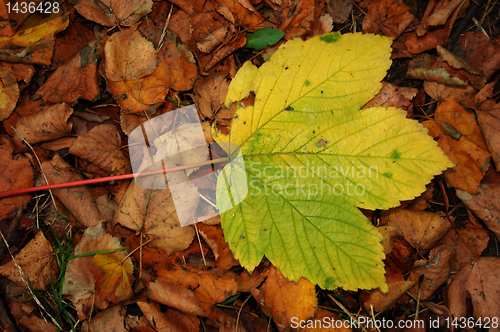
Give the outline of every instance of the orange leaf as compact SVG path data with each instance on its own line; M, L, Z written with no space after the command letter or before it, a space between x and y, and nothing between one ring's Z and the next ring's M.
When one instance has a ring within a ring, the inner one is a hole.
M133 294L130 281L133 281L133 269L132 264L122 264L118 261L108 256L98 254L94 256L90 269L96 281L96 288L101 298L105 299L111 302L116 303L130 298Z
M260 290L264 294L265 311L271 314L276 323L281 325L291 324L293 317L299 320L304 320L313 317L318 304L316 296L314 284L302 277L297 283L286 278L276 267L272 266L268 278Z

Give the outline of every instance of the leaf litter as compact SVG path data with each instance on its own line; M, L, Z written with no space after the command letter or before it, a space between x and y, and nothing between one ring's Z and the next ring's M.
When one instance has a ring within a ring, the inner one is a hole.
M230 214L222 214L222 230L218 216L194 226L181 227L169 189L141 189L134 180L119 180L52 190L54 201L44 192L0 198L2 235L18 233L21 239L6 236L10 252L0 266L3 301L16 321L0 321L1 327L17 324L31 331L57 331L56 322L68 330L97 331L114 330L201 331L290 330L296 316L305 321L300 330L314 331L313 320L342 321L358 315L396 320L414 317L428 321L466 317L477 322L500 316L497 304L499 215L497 202L499 158L498 129L498 71L500 67L498 28L490 22L499 7L484 3L475 15L482 27L463 32L457 24L475 7L465 1L302 1L298 5L288 1L176 1L168 2L80 2L75 8L82 16L63 15L40 21L35 14L26 19L24 27L0 37L0 110L4 134L1 144L2 191L130 173L127 136L148 120L186 104L196 103L206 136L211 125L217 130L216 141L229 133L247 138L261 125L254 122L248 131L243 124L245 117L261 111L262 89L267 89L258 70L250 69L250 83L241 78L252 63L271 72L277 69L280 45L297 37L307 40L331 31L373 33L394 38L392 51L393 65L386 79L355 108L396 107L404 110L399 118L419 119L453 164L419 197L412 199L427 188L401 198L391 194L384 204L382 190L378 198L360 200L356 205L363 208L389 208L406 199L402 206L382 212L363 210L352 219L375 224L373 248L379 247L382 270L368 275L382 281L365 287L348 274L338 285L348 289L380 287L389 292L326 290L325 284L303 278L299 261L282 259L279 251L266 249L267 260L253 255L253 272L245 259L223 220ZM248 36L264 27L284 32L284 40L262 52L244 49ZM189 188L185 208L190 210L209 205L200 197L208 190ZM333 138L322 136L304 147L316 154L332 148ZM268 120L288 106L286 94L272 100L272 110L262 113ZM11 226L20 208L33 226L14 230ZM285 126L264 129L271 134L270 143L283 142ZM180 155L176 165L206 160L206 155ZM307 213L316 214L322 197L307 197ZM265 209L257 209L248 226L260 225L265 219ZM234 106L225 105L226 95L236 94L247 98ZM184 180L203 175L204 168L177 175ZM189 146L191 125L177 128ZM258 251L278 245L275 237L269 244L255 240ZM38 311L33 301L34 295L45 310ZM307 118L294 129L310 127ZM255 143L255 147L265 148L262 136ZM92 252L91 256L69 259L76 255ZM123 247L127 249L111 253L106 251ZM61 267L64 279L57 279ZM391 71L401 65L403 72ZM60 297L70 305L56 302ZM290 107L301 109L300 102ZM71 6L63 3L64 12ZM284 81L279 88L286 92Z

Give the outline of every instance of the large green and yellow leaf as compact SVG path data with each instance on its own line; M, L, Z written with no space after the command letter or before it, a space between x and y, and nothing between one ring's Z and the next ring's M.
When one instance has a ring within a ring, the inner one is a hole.
M216 140L239 144L245 163L249 193L242 203L234 207L229 199L224 199L222 194L227 189L224 180L218 183L218 206L224 212L221 217L225 236L236 258L250 271L259 264L264 255L289 278L297 281L302 275L323 288L333 289L339 287L349 290L376 288L387 290L384 276L383 253L380 234L357 208L385 209L399 205L400 200L412 199L425 190L425 184L452 164L420 124L405 118L405 112L394 108L359 109L377 93L381 86L380 82L390 65L390 38L372 35L331 33L304 42L297 38L281 46L267 63L257 68L247 61L231 83L225 103L236 102L255 92L255 104L249 107L238 106L228 137L215 132ZM226 179L237 171L226 165L224 173Z

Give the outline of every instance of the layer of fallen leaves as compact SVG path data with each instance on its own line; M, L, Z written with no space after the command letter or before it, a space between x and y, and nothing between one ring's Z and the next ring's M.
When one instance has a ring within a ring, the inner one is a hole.
M301 0L253 0L81 1L75 6L65 2L60 13L44 17L37 15L12 15L0 24L0 118L2 124L0 142L0 191L131 173L126 136L148 120L194 101L207 134L213 121L223 133L231 123L234 110L223 106L229 83L246 58L260 66L281 43L258 53L243 49L249 33L264 26L285 32L284 41L297 37L305 39L337 29L379 34L394 37L394 67L379 94L364 107L394 106L407 110L409 118L420 119L456 167L448 169L441 178L436 179L421 196L384 213L366 212L383 236L388 294L375 290L368 292L323 292L305 279L292 283L265 260L251 275L242 269L225 242L218 216L193 226L180 227L170 190L143 189L129 179L0 199L0 259L0 280L3 302L16 322L0 316L0 327L16 324L26 331L57 331L56 323L69 330L68 321L80 321L76 328L85 331L209 331L289 331L293 322L304 321L299 331L325 331L307 323L317 321L341 322L357 315L409 319L417 311L425 322L438 319L441 328L446 318L474 317L476 321L500 317L499 296L500 258L494 249L500 235L500 103L498 99L500 58L499 28L492 23L500 10L492 4L483 4L476 16L481 27L457 35L458 22L472 9L471 1L457 0L406 1L398 0ZM48 294L58 288L71 318L58 315L57 293ZM189 208L196 208L204 187L189 197ZM182 176L194 177L204 175L198 170ZM454 47L447 44L458 35ZM252 105L252 97L242 103Z

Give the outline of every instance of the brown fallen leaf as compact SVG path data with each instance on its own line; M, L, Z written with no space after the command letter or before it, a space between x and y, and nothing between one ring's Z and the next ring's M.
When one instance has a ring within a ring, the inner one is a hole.
M140 114L128 114L122 111L120 113L120 124L121 128L125 135L129 136L133 130L142 124L156 117L171 111L177 107L175 103L167 99L156 111L154 114L147 117ZM172 94L173 90L171 90L169 96L176 95L178 93Z
M353 0L340 0L336 1L327 1L327 11L333 19L333 23L337 24L341 24L345 23L350 16L353 6Z
M457 318L468 316L466 300L469 296L472 303L472 314L476 321L480 319L485 323L487 319L490 323L490 331L498 331L500 327L491 325L492 319L498 319L500 316L500 293L497 286L498 281L500 277L500 259L497 257L481 257L476 261L472 262L460 270L454 277L452 282L448 287L448 306L453 316Z
M451 86L465 86L469 84L480 90L484 85L486 81L483 76L463 69L455 69L446 61L442 57L438 57L424 53L419 55L412 60L410 62L408 66L407 78L418 79L426 81L432 81ZM436 47L444 52L451 58L455 60L454 65L459 60L443 48L438 45ZM467 68L471 68L468 64Z
M75 217L83 226L88 227L98 224L101 219L101 216L98 210L94 199L91 194L90 190L84 186L78 186L76 187L63 188L51 190L53 193ZM78 173L75 173L71 166L64 161L59 155L55 155L52 160L43 162L42 167L48 181L48 184L54 184L84 180ZM42 176L42 183L46 186L45 178Z
M180 312L174 309L169 308L166 312L162 312L158 304L153 302L148 302L144 300L139 300L137 304L152 327L157 331L182 332L199 332L199 320L196 316Z
M229 81L223 74L218 76L214 76L202 77L198 79L194 87L194 100L198 109L205 118L214 119L216 114L223 105L229 86Z
M382 82L382 88L368 103L363 106L363 109L380 106L385 107L397 107L406 110L408 114L412 114L413 110L413 105L411 101L414 98L418 91L417 89L413 88L398 87L386 82Z
M207 270L192 268L188 265L183 269L179 265L168 262L157 268L157 273L158 277L165 281L182 287L186 289L190 289L199 301L199 307L205 314L213 319L217 318L217 308L214 304L222 302L237 293L237 286L236 277L232 271L222 270L218 268Z
M172 14L168 27L168 29L176 35L180 39L182 43L187 44L190 38L191 34L191 30L190 17L187 13L182 10L178 10Z
M402 233L406 241L419 251L432 249L446 234L450 229L452 227L443 213L435 213L423 211L413 211L399 208L395 208L387 211L383 211L381 215L382 222L397 225L398 230Z
M190 15L192 15L196 13L200 13L202 11L205 1L203 0L173 0L172 2L181 8L182 10Z
M215 258L215 265L222 269L229 269L239 264L238 260L235 259L227 243L224 239L223 233L222 229L220 225L215 225L211 226L202 224L204 223L199 223L197 227L203 239L209 246Z
M0 274L12 281L28 288L27 282L29 281L34 290L45 290L47 286L56 281L59 273L58 264L51 245L40 230L32 241L30 241L15 257L15 262L11 261L4 265L0 266ZM24 276L21 276L20 268Z
M167 189L145 189L138 186L134 179L128 188L126 193L121 202L113 220L113 226L117 223L121 225L137 232L141 232L150 238L157 238L147 245L158 248L170 254L188 248L193 240L195 233L194 228L190 226L181 227L178 220L177 213L170 191ZM188 211L191 209L195 209L198 204L198 195L195 189L186 192L191 195L185 207Z
M265 18L257 11L249 1L217 0L212 0L213 5L219 14L225 17L227 20L236 25L240 25L246 29L252 31L264 27Z
M20 92L29 85L32 79L36 72L33 65L29 65L18 63L14 63L0 62L0 71L7 71L12 73L17 81Z
M0 70L0 121L2 121L10 116L15 108L19 97L19 89L16 78L12 73L8 71Z
M267 279L259 290L264 299L264 303L259 303L269 317L272 317L277 325L285 326L291 324L294 317L300 321L313 317L318 304L314 285L306 279L302 277L297 283L286 278L276 267L272 266ZM259 291L255 289L252 294Z
M92 163L111 175L127 174L131 172L130 162L122 151L120 146L121 140L120 134L116 126L109 124L104 124L95 127L87 133L78 137L72 144L68 152Z
M480 71L487 81L490 79L492 75L500 69L500 46L495 41L479 31L465 31L458 40L455 49L457 53L462 54L463 59L472 66Z
M488 99L480 103L477 108L476 114L478 122L487 144L488 149L492 156L496 169L500 171L500 134L499 130L500 120L500 103L495 103L493 99ZM489 90L489 94L492 98L493 91L492 86L484 88Z
M437 289L448 280L452 272L451 259L455 248L451 245L441 244L431 250L428 259L423 259L416 261L412 272L417 278L423 275L424 276L420 284L411 289L410 293L416 297L420 297L421 300L426 300L432 297L432 296Z
M95 40L86 46L70 61L66 64L59 67L51 75L47 81L39 88L36 94L42 97L44 101L55 104L60 103L75 104L80 97L90 101L95 101L100 95L100 91L99 87L100 79L97 69L98 61L102 54L102 46L100 41Z
M33 144L53 140L68 135L71 131L73 125L66 123L73 111L66 103L60 103L38 112L17 118L17 120L14 126L17 131L28 143ZM14 138L17 142L21 143L22 139L17 133Z
M135 0L131 1L117 0L119 1L104 0L97 2L90 0L83 0L78 2L75 8L81 15L90 20L105 26L115 26L117 23L126 26L130 26L139 21L142 17L151 12L153 4L153 0Z
M448 184L455 188L465 190L472 194L477 193L479 184L489 166L489 162L490 154L485 150L479 147L473 142L465 136L461 135L451 124L441 122L441 125L434 121L426 121L422 123L429 131L429 135L438 139L438 145L443 151L457 166L453 168L449 169L444 172L444 176ZM475 122L469 125L475 125Z
M359 4L362 7L368 8L368 12L363 21L363 32L368 33L381 34L390 37L398 38L410 25L414 19L413 15L409 11L409 6L405 5L402 0L393 0L389 1L381 0L366 0Z
M362 304L367 312L371 312L371 305L374 311L379 312L389 307L399 299L410 289L415 285L419 278L415 278L411 273L407 281L401 272L388 270L386 277L386 281L389 287L389 293L384 293L377 289L370 292L369 296L364 295L365 299Z
M55 332L60 331L57 326L43 318L35 316L33 313L23 311L21 302L13 301L9 303L10 311L12 315L16 320L18 324L22 326L31 332ZM8 326L5 331L10 331Z
M92 30L84 24L75 20L73 20L66 30L63 33L56 35L56 40L50 70L56 69L70 61L74 57L91 42L96 38Z
M163 103L170 88L183 91L191 89L197 76L197 69L193 55L185 45L176 43L174 34L168 33L160 50L156 53L152 43L143 37L136 31L139 35L141 44L148 45L144 52L148 54L147 59L152 65L154 57L155 66L138 66L144 70L137 73L133 66L125 59L116 58L116 64L111 65L121 67L120 71L113 73L115 69L106 70L108 89L122 109L127 113L152 114L161 103ZM114 52L120 52L121 44L125 42L130 34L126 34L121 37L124 41L112 48ZM117 73L122 72L121 77ZM155 31L162 33L159 29ZM106 53L106 64L108 58Z
M422 25L417 29L417 33L420 37L427 32L430 27L442 26L451 18L453 13L463 5L465 1L463 0L443 0L445 1L440 1L433 7L433 11L431 15L424 19Z
M206 317L207 315L200 307L201 304L199 299L195 296L191 290L182 287L168 282L161 279L157 279L147 285L147 292L148 298L154 301L179 310L182 312L199 316Z
M93 332L111 331L116 332L127 332L128 330L125 326L125 314L121 307L115 305L101 312L94 316L91 320L87 320L83 322L81 327L82 331Z
M104 48L105 60L104 67L107 79L113 81L136 80L144 77L153 73L156 68L158 62L152 42L143 37L139 31L132 28L113 34L107 41Z
M450 99L440 104L436 109L434 116L435 120L440 124L446 122L452 126L462 135L466 136L471 141L483 150L487 149L481 130L476 121L476 119L473 113L468 111L455 100Z
M3 174L0 178L0 187L2 191L13 190L32 187L34 184L34 173L32 168L28 159L20 155L13 156L13 148L9 140L5 137L0 137L0 174ZM0 219L8 219L14 217L21 206L25 206L31 198L31 194L25 194L27 195L22 195L4 198L0 199Z
M463 190L457 189L456 193L457 197L461 199L464 204L478 216L485 223L486 227L500 237L500 203L498 199L500 192L500 183L494 183L492 184L482 184L479 186L477 194L473 195Z
M449 86L435 82L425 81L424 84L424 89L427 94L435 100L439 102L442 102L448 99L452 99L463 104L469 108L475 108L475 98L477 91L475 88L469 85L460 87L455 87Z
M476 226L469 221L462 223L455 222L454 226L443 239L441 243L449 246L453 248L452 255L450 258L450 266L453 271L458 271L465 265L478 258L488 245L489 237L487 230L481 227Z

